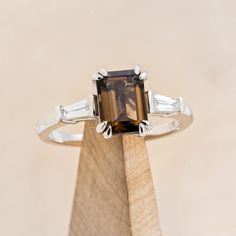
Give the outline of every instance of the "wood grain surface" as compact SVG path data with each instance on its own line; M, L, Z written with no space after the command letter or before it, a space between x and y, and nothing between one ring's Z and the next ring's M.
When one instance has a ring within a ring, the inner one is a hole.
M131 136L116 136L106 141L102 136L97 134L95 130L96 122L88 121L85 126L85 137L82 148L77 176L77 180L72 213L70 231L69 236L161 236L158 212L146 148L144 139L139 137Z

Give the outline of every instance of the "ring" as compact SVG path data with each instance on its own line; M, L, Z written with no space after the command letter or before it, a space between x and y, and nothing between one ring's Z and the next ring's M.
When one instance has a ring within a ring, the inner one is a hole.
M135 66L132 70L108 71L104 68L92 76L93 81L96 86L97 94L89 96L88 98L66 106L61 105L56 107L54 112L53 112L39 122L36 129L39 136L42 140L51 143L80 146L83 139L83 133L71 134L60 131L60 128L68 124L76 124L79 122L90 120L96 120L99 122L96 128L97 133L103 134L104 138L108 139L117 134L130 134L142 136L146 136L146 140L177 132L184 129L190 125L193 120L192 111L188 106L184 104L183 98L179 97L174 99L160 95L152 91L145 91L144 86L144 82L147 78L147 73L139 68L139 66ZM159 119L156 125L151 121L156 118Z

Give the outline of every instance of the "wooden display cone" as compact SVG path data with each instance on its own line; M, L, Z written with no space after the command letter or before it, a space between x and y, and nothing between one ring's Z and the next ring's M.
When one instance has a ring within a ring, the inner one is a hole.
M158 212L148 158L145 142L143 138L131 135L115 136L108 140L104 139L102 135L96 133L96 127L97 123L93 121L87 121L85 125L83 144L81 150L76 186L73 205L69 236L161 236Z

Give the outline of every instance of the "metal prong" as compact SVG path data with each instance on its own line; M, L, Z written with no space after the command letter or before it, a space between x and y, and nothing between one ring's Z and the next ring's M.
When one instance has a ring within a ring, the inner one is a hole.
M139 126L139 136L146 136L147 134L147 130L146 125L145 125L142 123L140 123Z
M103 79L103 76L99 73L95 73L94 75L93 73L92 80L96 80L94 81L98 80Z
M150 122L146 120L142 120L141 124L142 122L145 126L147 130L148 131L152 129L153 127L153 126Z
M179 97L178 100L179 100L179 104L180 112L183 113L184 111L184 106L185 108L184 103L184 102L182 97Z
M137 65L135 65L134 68L134 72L137 76L138 75L141 73L141 70L139 66Z
M149 77L148 76L147 72L143 72L139 75L139 79L141 80L145 80Z
M64 117L63 105L59 105L55 107L56 120L59 122L63 122L61 121L65 118Z
M104 138L107 139L111 138L112 136L112 128L113 127L109 126L108 127L103 133Z
M103 77L107 77L108 73L106 69L105 68L101 68L98 73L102 75Z
M96 132L99 133L104 133L102 132L106 129L107 125L108 122L106 121L102 121L104 122L99 123L96 128Z

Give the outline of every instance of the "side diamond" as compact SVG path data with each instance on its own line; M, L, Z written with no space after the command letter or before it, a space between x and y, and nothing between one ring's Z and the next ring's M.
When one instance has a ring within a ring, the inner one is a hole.
M184 108L184 105L182 97L174 99L164 96L157 94L151 91L148 92L149 101L150 113L154 113L166 115L176 113L182 112Z
M57 120L66 123L76 123L79 121L84 119L94 118L94 100L93 96L90 96L89 98L66 106L60 106L56 107L56 116Z

